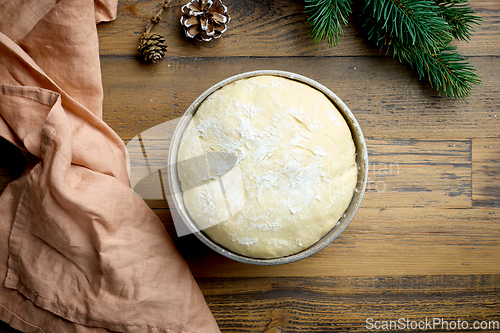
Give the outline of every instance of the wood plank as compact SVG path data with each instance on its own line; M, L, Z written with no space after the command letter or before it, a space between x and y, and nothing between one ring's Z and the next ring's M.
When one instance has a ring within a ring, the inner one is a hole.
M471 147L470 140L459 141L437 140L378 140L366 139L369 157L368 179L366 192L363 203L363 207L426 207L430 206L439 207L462 208L471 207ZM170 141L176 121L168 121L145 131L127 143L131 164L131 186L143 199L166 199L168 192L167 176L165 172L168 162L168 153Z
M500 275L473 275L471 276L410 276L392 277L388 276L366 277L312 277L198 278L197 281L213 314L222 332L335 332L368 331L366 325L378 321L398 321L402 317L405 324L416 325L421 321L437 321L427 332L441 332L458 320L467 322L470 331L475 325L491 326L484 331L499 331L498 304ZM0 321L0 333L14 333L19 332ZM366 322L369 317L375 320Z
M262 56L343 55L350 54L354 55L378 53L378 49L366 43L355 27L354 18L345 29L345 35L338 47L330 48L325 42L317 46L309 36L310 30L306 21L308 16L304 13L304 3L300 1L289 1L249 2L238 0L224 3L228 8L231 18L228 29L221 39L208 43L194 43L189 39L185 37L178 18L179 7L188 1L172 1L173 7L162 15L162 21L155 27L153 31L163 34L167 41L169 57L193 57L206 56L210 57L249 56L258 57ZM146 24L158 6L159 1L150 1L142 2L121 2L118 8L118 17L114 22L98 25L100 53L106 55L135 56L138 42ZM117 37L121 41L116 43Z
M406 325L418 325L418 322L427 320L433 322L433 326L425 330L432 332L445 331L448 324L448 331L460 331L450 329L451 321L466 321L470 331L477 320L479 326L483 320L485 325L490 324L490 331L499 331L498 303L500 275L481 275L479 276L430 276L376 277L366 278L352 277L330 278L309 278L297 277L201 279L197 280L218 323L222 332L326 332L377 331L367 329L367 325L376 321L398 321L401 317ZM404 329L400 326L398 332L411 331L411 327ZM369 317L375 320L366 322Z
M149 204L165 224L177 247L188 263L195 277L247 277L270 276L359 276L452 275L500 274L500 212L497 207L484 207L465 209L457 209L426 207L405 208L391 207L366 207L362 204L353 220L344 232L331 244L315 255L300 261L285 265L268 267L243 264L225 258L209 249L192 235L177 238L166 202L157 201Z
M466 208L471 206L471 149L469 140L458 141L438 140L421 140L411 139L377 140L367 139L369 162L368 180L366 194L363 201L363 207L441 207Z
M310 30L306 21L308 16L304 12L304 2L300 0L286 1L247 1L241 0L225 1L232 19L229 24L227 32L216 43L196 44L185 37L175 12L187 1L174 0L172 9L162 14L162 20L153 31L164 35L167 41L169 57L248 57L317 56L364 56L381 55L379 49L366 40L362 27L364 23L359 14L359 8L353 7L354 13L349 16L349 22L337 47L329 48L326 42L316 45L309 36ZM120 0L118 8L118 15L115 21L98 25L100 51L101 55L135 57L140 37L148 21L159 6L160 1L132 1ZM473 34L472 41L456 43L463 55L496 55L497 45L497 37L500 32L500 28L498 24L500 3L484 0L471 0L470 5L484 21Z
M145 65L132 58L101 58L105 94L104 105L104 119L124 140L128 140L147 129L163 122L180 117L192 102L204 91L218 82L231 76L248 71L268 69L289 71L306 76L323 84L344 100L356 116L366 137L376 139L399 139L464 140L476 137L497 137L500 124L500 97L498 83L500 75L500 58L490 57L471 59L484 79L482 85L476 88L467 101L457 101L438 95L426 83L420 82L411 70L389 58L368 57L340 58L291 57L286 59L276 58L207 58L191 59L187 58L167 59L156 65Z
M476 138L472 140L472 198L474 206L500 206L500 138Z
M451 321L466 320L470 326L477 321L500 326L500 212L499 208L500 102L498 83L500 64L498 53L500 2L485 0L469 0L484 20L469 43L458 43L460 52L468 56L484 80L466 102L451 100L437 94L409 68L386 56L364 39L359 18L352 17L338 46L330 49L324 42L317 46L309 37L303 0L280 1L226 1L232 17L228 32L216 43L196 45L184 37L174 12L167 12L154 31L164 34L169 45L167 59L156 65L143 64L135 58L138 41L145 25L160 3L152 0L119 0L117 21L98 25L104 90L104 120L128 143L141 133L131 154L132 163L144 165L144 157L148 158L145 174L162 167L168 141L156 141L158 133L143 133L158 124L177 120L198 95L215 83L235 74L257 69L279 69L295 72L317 80L339 95L354 112L366 136L370 157L369 181L366 196L353 221L337 240L312 257L288 265L269 267L241 264L214 253L192 235L176 237L170 211L161 188L147 202L161 219L194 274L222 332L332 332L367 331L366 318L394 321L401 318L417 321L436 318ZM20 174L25 161L19 151L0 138L0 192ZM0 332L18 332L0 322ZM177 9L185 1L173 0ZM441 332L446 329L439 327L427 331ZM489 331L500 331L496 326Z

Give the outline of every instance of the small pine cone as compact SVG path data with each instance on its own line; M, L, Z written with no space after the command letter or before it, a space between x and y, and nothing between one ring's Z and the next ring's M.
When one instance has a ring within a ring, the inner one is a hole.
M167 50L166 42L162 35L154 33L147 33L141 37L140 43L138 49L140 56L146 61L155 63L161 61L165 55Z
M227 24L230 20L230 17L227 12L227 7L223 5L220 0L192 0L182 7L182 16L180 21L185 31L187 37L198 39L204 41L210 41L220 37L227 29Z

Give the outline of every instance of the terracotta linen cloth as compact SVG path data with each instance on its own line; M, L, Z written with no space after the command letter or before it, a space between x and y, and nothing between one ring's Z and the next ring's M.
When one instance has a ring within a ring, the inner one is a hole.
M110 0L1 0L0 5L0 135L21 149L26 157L27 165L21 177L7 186L0 199L0 319L23 332L197 332L220 332L197 284L162 224L141 198L134 195L128 184L128 155L123 142L102 120L102 90L96 22L115 19L116 3Z

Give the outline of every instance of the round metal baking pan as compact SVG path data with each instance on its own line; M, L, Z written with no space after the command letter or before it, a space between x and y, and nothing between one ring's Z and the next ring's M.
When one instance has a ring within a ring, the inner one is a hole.
M236 75L220 82L208 89L195 100L187 110L181 119L173 135L169 152L168 175L169 185L172 199L180 217L186 225L196 237L214 251L224 256L240 262L261 265L275 265L293 262L308 257L322 249L338 237L351 221L360 205L366 187L368 168L368 156L365 141L360 127L353 114L340 98L327 88L315 81L303 76L289 72L274 70L260 70ZM284 257L268 259L252 258L235 253L221 246L213 241L200 230L190 216L184 204L180 182L177 173L177 156L179 147L184 131L201 103L211 94L225 85L238 80L261 75L267 75L278 76L294 80L308 85L321 92L329 98L343 116L351 131L356 149L356 157L358 168L358 177L355 191L349 206L335 226L312 246L295 254Z

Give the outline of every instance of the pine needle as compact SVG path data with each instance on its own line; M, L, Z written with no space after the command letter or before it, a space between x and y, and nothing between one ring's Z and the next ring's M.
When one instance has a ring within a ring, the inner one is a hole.
M431 54L417 48L409 47L402 45L395 45L399 42L395 42L394 47L394 54L400 61L409 63L411 67L415 69L419 76L419 80L426 79L434 89L450 98L465 100L470 94L474 85L481 85L481 78L476 72L475 68L468 63L468 58L462 56L456 51L456 47L448 45L442 47L437 54Z
M450 42L454 39L468 41L475 26L480 24L481 20L469 6L466 0L359 0L364 2L363 14L365 21L364 26L367 30L368 39L397 58L400 62L407 63L416 70L421 80L426 79L433 88L451 98L464 99L470 95L473 85L481 84L481 77L475 72L475 68L469 64L468 59L457 52L455 47L450 46ZM330 47L338 44L339 36L343 35L342 24L347 26L347 18L351 13L352 0L305 0L305 13L309 14L308 21L312 29L311 36L316 43L326 40Z
M450 27L450 31L455 39L466 41L469 41L471 37L471 33L474 29L475 26L479 25L482 20L481 18L475 15L475 11L471 9L466 0L435 0L437 5L441 8L441 16L446 20Z
M365 5L364 12L370 16L372 27L368 34L368 38L378 43L389 35L393 39L398 39L402 44L419 46L428 52L437 52L441 46L448 43L452 38L447 21L440 15L441 11L440 7L432 0L365 0Z
M477 75L473 66L468 63L468 58L463 57L457 52L455 47L448 46L452 39L469 39L472 25L477 23L480 19L473 15L474 12L462 4L463 0L436 0L436 2L427 0L365 0L364 14L366 18L365 27L368 27L368 38L380 47L384 48L401 62L406 62L417 71L419 78L427 80L433 88L451 98L464 99L470 95L473 85L481 84L481 77Z
M308 22L312 29L310 34L313 40L317 43L319 43L325 39L330 47L337 45L339 41L339 36L343 36L342 24L347 25L347 18L351 13L351 8L352 0L305 0L305 13L309 14Z

